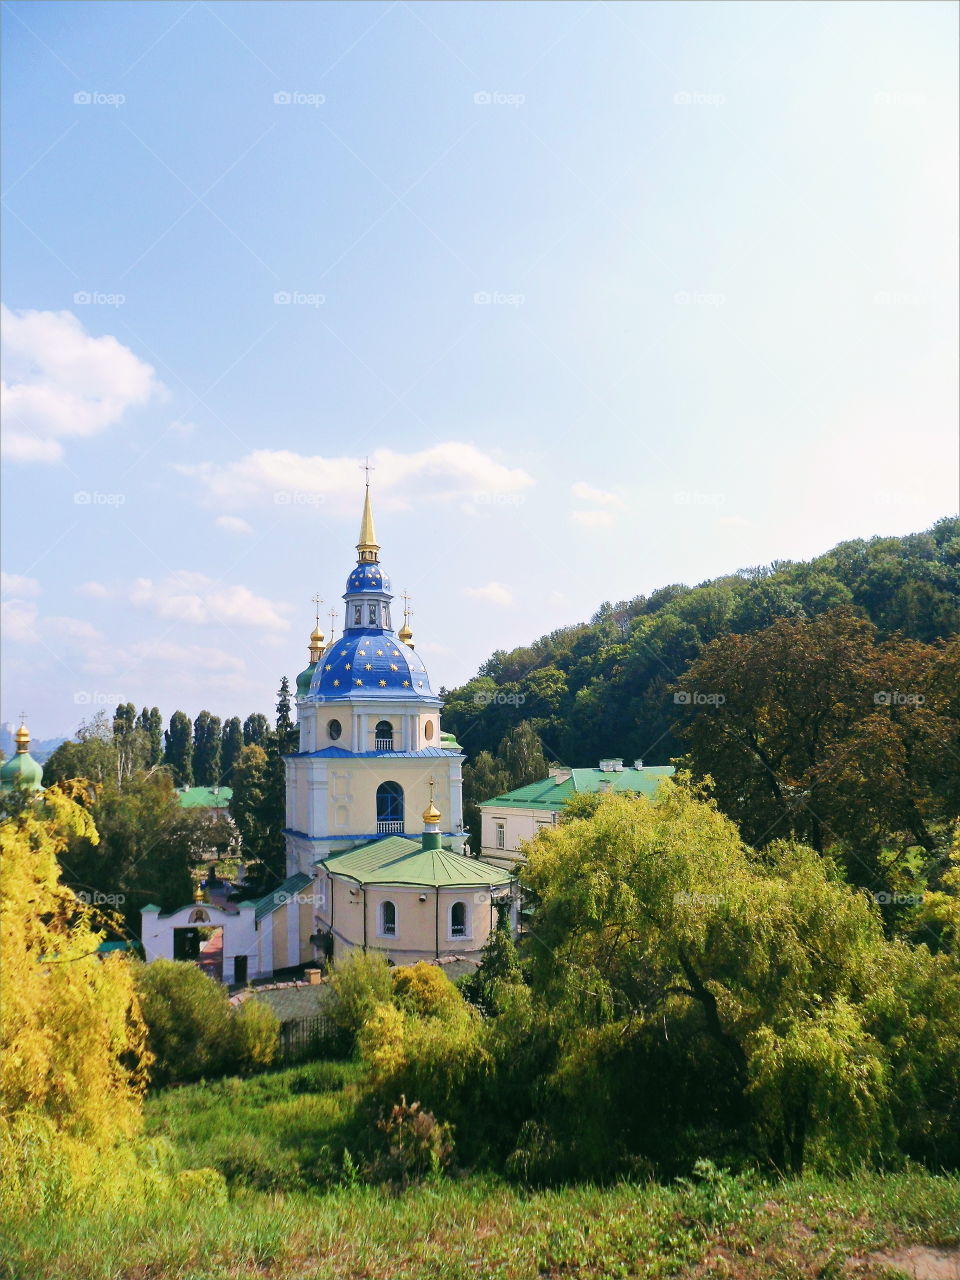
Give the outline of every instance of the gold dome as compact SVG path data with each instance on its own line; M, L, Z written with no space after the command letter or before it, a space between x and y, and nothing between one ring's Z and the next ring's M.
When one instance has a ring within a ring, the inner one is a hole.
M432 824L438 824L442 816L441 812L437 809L432 799L429 804L423 812L422 816L425 823Z
M194 892L194 900L196 903L200 903L204 902L204 891L200 883L197 881Z
M323 647L324 641L324 634L318 624L314 629L310 637L310 643L311 647Z
M16 750L19 755L27 752L30 740L30 732L22 721L14 736L14 740L16 745Z

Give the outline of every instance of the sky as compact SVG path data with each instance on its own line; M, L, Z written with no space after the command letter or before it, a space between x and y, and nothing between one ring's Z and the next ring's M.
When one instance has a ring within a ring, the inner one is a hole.
M222 716L272 710L279 681L305 667L317 593L326 632L355 558L367 457L383 568L411 599L413 636L436 688L464 682L490 654L591 616L600 604L778 559L807 559L844 539L922 530L957 507L957 6L947 3L543 3L11 2L3 5L4 268L3 720L26 710L34 737L60 736L118 700Z

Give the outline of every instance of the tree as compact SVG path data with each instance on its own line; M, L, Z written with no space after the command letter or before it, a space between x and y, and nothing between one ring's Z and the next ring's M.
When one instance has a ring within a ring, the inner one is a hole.
M294 752L298 749L298 732L292 721L289 683L287 677L283 675L278 693L277 711L275 734L278 744L278 750L281 755Z
M150 737L138 727L136 708L133 703L118 704L113 719L112 741L115 751L115 758L117 785L122 785L123 781L138 770L146 766L150 752Z
M171 717L169 729L164 734L165 743L164 764L171 769L176 786L181 787L193 786L193 727L188 716L183 711L175 711Z
M283 878L283 840L273 821L272 785L270 761L264 748L252 744L242 748L233 772L232 793L229 808L240 835L244 860L248 863L247 878L253 892L260 896L269 885L279 883Z
M234 767L244 744L240 717L233 717L226 720L223 724L221 746L221 772L223 784L231 787Z
M481 846L481 820L480 803L495 796L503 794L512 788L511 774L503 763L495 759L489 751L481 751L474 761L463 766L463 788L464 822L471 835L472 848L478 851Z
M151 767L155 767L161 764L163 755L163 733L161 713L157 707L149 709L144 707L139 715L138 727L148 737L149 747L147 763Z
M504 736L497 754L511 775L511 789L523 786L547 778L549 770L538 735L528 721L523 721Z
M219 785L221 770L221 720L204 709L199 714L194 723L193 768L196 785L211 787Z
M258 712L248 716L243 724L243 739L244 745L254 745L265 747L270 735L270 727L266 717Z
M0 1004L0 1160L8 1176L22 1168L24 1203L34 1204L46 1169L77 1172L90 1165L91 1156L109 1159L119 1144L139 1132L148 1058L145 1031L127 957L98 958L97 949L104 936L98 912L80 902L61 881L57 858L78 837L96 843L98 834L89 814L68 791L49 787L38 804L0 825L4 854L0 867L0 959L4 976L4 997Z
M506 911L499 909L496 927L490 934L481 952L481 961L476 973L464 982L461 988L463 995L487 1016L494 1016L500 1011L503 988L522 984L523 976L511 925Z

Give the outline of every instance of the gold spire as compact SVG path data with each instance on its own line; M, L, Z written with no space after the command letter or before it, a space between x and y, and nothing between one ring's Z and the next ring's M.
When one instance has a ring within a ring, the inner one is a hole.
M410 628L409 623L411 612L409 605L409 594L403 591L402 596L404 600L404 620L403 625L397 634L400 641L414 649L412 642L413 634Z
M312 663L318 662L323 651L324 645L324 634L320 628L319 619L319 607L323 602L321 597L317 594L312 598L316 608L316 625L310 637L310 645L309 649L310 659Z
M377 563L379 559L379 545L376 541L370 498L370 488L369 473L373 468L366 459L362 467L366 473L365 497L359 539L357 546L359 562Z
M430 794L430 798L428 806L423 812L422 816L425 824L432 825L437 825L440 821L442 815L435 805L433 796L434 794L435 781L432 776L429 780Z
M30 734L25 724L23 715L21 713L21 723L14 736L17 754L25 754L28 750L30 739Z

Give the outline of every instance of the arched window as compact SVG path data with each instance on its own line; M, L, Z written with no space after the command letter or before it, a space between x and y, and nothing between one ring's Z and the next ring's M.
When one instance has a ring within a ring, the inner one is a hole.
M375 727L375 750L393 750L393 727L391 722L382 719Z
M397 917L396 906L392 901L384 901L380 907L380 935L388 937L392 937L396 936Z
M370 602L368 608L368 626L376 627L378 622L377 609L376 603Z
M340 738L342 731L342 727L340 721L336 719L333 719L329 721L327 728L329 738L334 741Z
M354 604L354 626L358 627L362 625L362 608L360 604Z
M457 901L451 906L450 913L450 929L451 937L465 937L467 933L467 911L466 904L461 901Z
M386 781L378 787L376 795L377 819L377 833L402 833L404 822L404 799L402 786L394 781Z
M427 741L431 741L434 735L434 726L432 720L427 720L424 726L424 736Z

